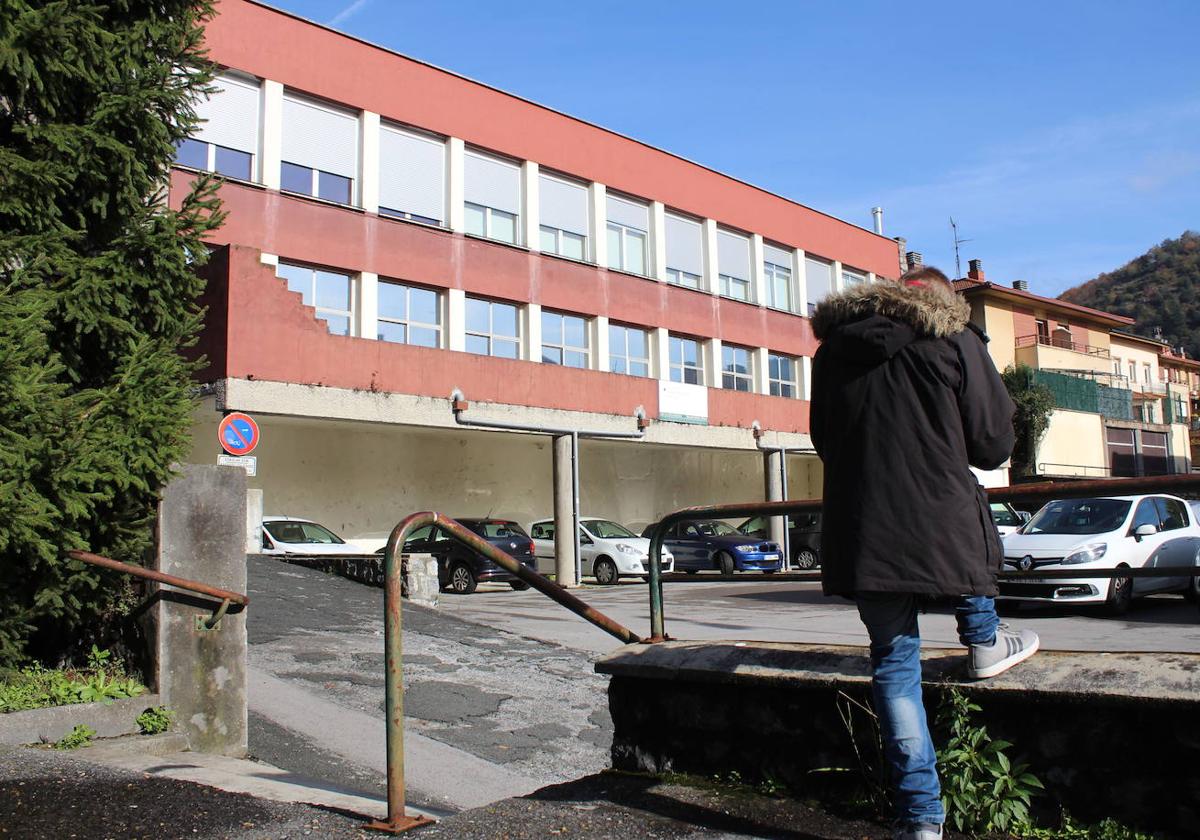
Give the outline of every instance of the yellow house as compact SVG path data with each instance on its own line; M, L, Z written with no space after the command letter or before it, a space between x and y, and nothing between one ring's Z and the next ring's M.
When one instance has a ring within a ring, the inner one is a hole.
M1190 443L1191 460L1193 470L1200 461L1200 359L1189 358L1185 353L1168 348L1159 357L1160 378L1166 383L1169 391L1169 398L1174 408L1186 417Z
M1030 293L1020 280L1011 287L987 281L979 261L973 259L968 277L955 282L955 287L971 305L971 320L989 334L989 351L999 370L1022 364L1034 370L1034 380L1049 387L1056 400L1048 430L1039 444L1029 474L1013 480L1074 479L1163 474L1189 471L1192 463L1187 411L1180 408L1178 388L1173 389L1161 378L1160 357L1169 348L1165 343L1132 335L1133 319Z

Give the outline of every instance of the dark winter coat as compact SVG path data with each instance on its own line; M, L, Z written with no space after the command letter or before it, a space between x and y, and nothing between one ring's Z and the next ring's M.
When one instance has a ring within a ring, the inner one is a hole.
M987 498L968 466L995 469L1009 458L1014 442L1014 406L986 350L983 335L968 323L969 305L946 286L909 286L885 282L861 285L825 299L814 313L813 328L821 343L813 363L811 437L824 465L824 512L822 536L822 575L825 594L851 595L856 591L902 592L938 596L996 595L995 573L1003 561Z

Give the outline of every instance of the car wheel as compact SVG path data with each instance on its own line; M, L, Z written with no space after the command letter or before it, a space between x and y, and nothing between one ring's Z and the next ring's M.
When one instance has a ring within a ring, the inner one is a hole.
M594 575L598 584L603 585L611 585L616 584L619 578L619 574L616 566L611 559L604 557L597 559L594 565Z
M530 589L530 584L524 581L517 580L519 581L511 581L509 584L512 589L516 591L524 591Z
M457 594L469 594L475 592L477 585L476 578L468 566L462 562L457 562L450 570L448 584L448 589Z
M797 554L795 560L796 567L800 570L810 570L818 567L818 558L816 552L810 548L803 548Z
M726 578L732 578L736 569L734 558L728 552L720 552L717 557L717 564L722 576Z
M1193 577L1189 579L1187 588L1183 592L1184 598L1192 602L1200 602L1200 577ZM1194 566L1200 567L1200 553L1197 554L1193 562Z
M1132 604L1133 596L1133 577L1117 577L1110 580L1108 596L1105 605L1107 614L1115 616L1123 615L1128 612ZM1127 566L1120 566L1119 569L1127 569Z

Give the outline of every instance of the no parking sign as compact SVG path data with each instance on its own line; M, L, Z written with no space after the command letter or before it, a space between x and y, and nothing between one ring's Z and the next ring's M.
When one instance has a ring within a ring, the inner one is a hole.
M224 417L219 426L218 431L219 442L225 451L232 455L239 456L247 455L255 449L260 439L260 432L257 423L248 415L238 412L234 412Z

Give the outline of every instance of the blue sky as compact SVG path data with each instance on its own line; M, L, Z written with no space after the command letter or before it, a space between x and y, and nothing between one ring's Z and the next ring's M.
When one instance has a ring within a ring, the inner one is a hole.
M1194 0L955 2L677 2L603 3L370 0L273 0L278 7L656 145L841 218L869 227L871 206L884 206L886 235L907 237L910 247L951 273L955 266L949 216L960 225L962 260L981 258L990 280L1029 279L1032 291L1049 296L1119 266L1161 240L1200 226L1200 4Z

